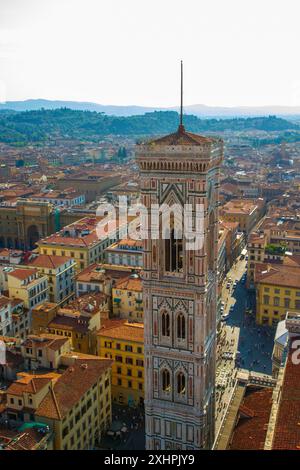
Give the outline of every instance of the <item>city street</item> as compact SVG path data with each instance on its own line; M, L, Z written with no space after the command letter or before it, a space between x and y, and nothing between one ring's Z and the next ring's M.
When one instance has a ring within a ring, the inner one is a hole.
M241 281L242 276L246 271L246 260L239 260L228 273L225 280L222 291L222 300L224 303L224 313L226 314L230 311L228 320L222 322L218 340L217 351L216 392L216 429L218 430L221 422L224 416L234 388L237 371L235 356L239 351L240 361L238 367L252 371L271 375L272 371L272 365L271 358L274 342L275 329L264 326L256 326L255 321L254 314L248 315L245 309L250 307L253 311L253 295L249 294L245 286ZM232 281L229 289L225 288L230 277ZM238 282L236 288L231 287L236 279Z
M101 441L99 449L124 450L141 450L145 448L145 433L144 410L143 408L132 408L119 405L113 403L112 410L112 424L110 429L114 431L106 434ZM115 435L108 435L113 434Z

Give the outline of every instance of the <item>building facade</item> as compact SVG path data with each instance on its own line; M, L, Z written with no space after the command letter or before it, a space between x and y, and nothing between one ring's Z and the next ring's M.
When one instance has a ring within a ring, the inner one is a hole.
M49 300L60 305L63 305L75 297L75 282L74 280L76 264L73 259L65 256L39 255L30 261L29 265L36 268L40 274L44 274L48 276L49 294Z
M40 274L36 268L30 268L24 269L18 268L13 271L8 273L8 287L9 297L20 299L24 302L24 306L28 309L31 309L44 302L44 301L48 301L48 280L47 276Z
M148 222L151 204L171 206L175 204L182 208L189 202L193 228L197 222L195 212L198 204L202 206L202 241L192 249L188 244L190 229L187 236L180 239L175 233L177 219L171 213L169 234L163 233L162 218L159 218L159 226L155 236L151 237L151 223L148 225L147 234L143 233L144 267L143 276L145 344L145 393L146 449L178 449L187 450L208 449L212 447L214 439L216 317L217 287L218 204L219 200L219 168L223 155L223 142L219 139L208 138L186 132L180 125L177 132L145 144L139 145L136 153L141 175L141 201L148 208Z
M6 297L1 295L0 298L0 336L11 336L12 334L12 317L11 304L10 299Z
M113 317L119 318L123 318L127 319L131 321L142 322L143 320L143 305L142 282L140 276L137 274L131 274L128 278L122 279L115 282L115 285L112 289L112 311Z
M48 235L55 230L52 204L48 202L43 202L33 201L29 199L19 199L15 205L5 205L0 208L0 247L27 249L32 249L36 247L36 243L39 239Z
M106 258L108 264L128 266L137 267L142 267L142 240L130 240L124 239L111 245L105 249Z
M40 254L67 257L72 258L76 264L76 271L78 272L88 267L90 264L103 261L104 257L104 250L112 242L108 239L102 239L98 237L96 229L101 218L91 217L86 217L78 221L63 228L62 230L42 239L37 243Z
M115 360L112 366L112 397L113 401L121 405L136 406L142 405L144 401L144 328L142 324L138 323L129 323L124 320L106 320L97 334L97 348L98 356Z
M287 311L294 312L300 310L300 268L292 268L285 265L272 265L271 267L267 265L262 265L262 268L257 267L255 275L256 295L256 323L264 325L274 326L280 321L285 320Z

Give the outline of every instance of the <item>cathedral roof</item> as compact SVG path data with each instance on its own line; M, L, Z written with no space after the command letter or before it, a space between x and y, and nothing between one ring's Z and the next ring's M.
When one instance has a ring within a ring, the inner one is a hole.
M150 141L149 144L162 145L201 145L211 143L215 140L214 139L185 131L184 126L180 125L178 128L177 132L170 134L154 140Z

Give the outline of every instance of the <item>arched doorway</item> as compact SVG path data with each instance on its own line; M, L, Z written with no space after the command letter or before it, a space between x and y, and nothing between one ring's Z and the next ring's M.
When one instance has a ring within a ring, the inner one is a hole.
M27 244L29 249L31 249L35 248L36 243L39 239L39 233L38 228L36 225L32 225L28 227L27 232Z

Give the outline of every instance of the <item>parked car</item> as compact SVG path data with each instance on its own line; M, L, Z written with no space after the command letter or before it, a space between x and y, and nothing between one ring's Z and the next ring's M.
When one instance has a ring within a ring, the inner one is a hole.
M231 285L229 282L226 284L226 289L230 289Z

